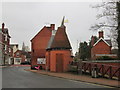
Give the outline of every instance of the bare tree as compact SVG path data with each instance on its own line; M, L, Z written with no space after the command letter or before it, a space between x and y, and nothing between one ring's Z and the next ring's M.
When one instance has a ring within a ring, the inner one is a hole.
M111 32L112 36L112 39L111 37L113 44L114 47L118 47L118 56L120 60L120 0L108 0L110 1L102 2L102 3L92 7L95 8L96 8L101 10L102 12L98 14L97 14L96 18L101 21L97 23L92 26L91 26L90 30L98 30L103 29L101 30L105 29L103 30L109 30Z

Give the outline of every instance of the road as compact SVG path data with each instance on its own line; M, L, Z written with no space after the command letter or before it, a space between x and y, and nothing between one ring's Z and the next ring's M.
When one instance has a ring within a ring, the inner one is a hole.
M2 69L2 87L5 88L108 88L110 87L99 85L93 84L77 81L66 79L60 78L44 75L39 74L23 70L31 67L12 66L14 67L6 67Z

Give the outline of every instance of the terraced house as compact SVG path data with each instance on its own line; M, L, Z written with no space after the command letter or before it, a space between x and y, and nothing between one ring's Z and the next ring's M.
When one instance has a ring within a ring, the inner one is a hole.
M11 38L8 31L8 28L4 28L5 26L4 22L2 25L2 28L0 28L0 38L1 36L0 41L0 65L11 64L12 50L10 47L10 38Z

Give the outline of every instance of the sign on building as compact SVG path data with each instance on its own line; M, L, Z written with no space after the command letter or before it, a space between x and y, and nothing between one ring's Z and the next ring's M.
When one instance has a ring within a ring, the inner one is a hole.
M46 59L44 58L37 58L37 64L46 64Z

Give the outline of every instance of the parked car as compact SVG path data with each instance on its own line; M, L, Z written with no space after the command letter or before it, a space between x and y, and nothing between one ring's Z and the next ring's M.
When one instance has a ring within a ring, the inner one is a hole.
M25 62L21 62L21 65L30 65L30 62L26 61Z
M33 70L38 70L34 67L38 67L38 65L35 65L31 66L32 71Z
M38 65L34 65L30 67L32 68L30 69L37 70L43 70L43 67Z

